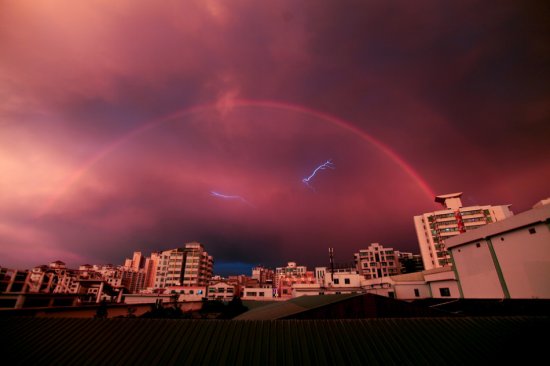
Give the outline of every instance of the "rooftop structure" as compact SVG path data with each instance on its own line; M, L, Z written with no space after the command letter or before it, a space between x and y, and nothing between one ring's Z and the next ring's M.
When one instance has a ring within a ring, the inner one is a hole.
M490 225L478 229L452 238L447 241L447 248L450 250L463 298L541 298L550 299L550 204L539 203L534 208Z
M505 219L513 215L508 205L493 206L489 205L463 207L461 199L462 193L454 193L452 194L440 195L435 197L435 201L442 204L443 209L419 215L414 217L414 221L421 254L425 269L428 269L451 265L451 259L446 247L445 243L448 238L476 229L490 223Z

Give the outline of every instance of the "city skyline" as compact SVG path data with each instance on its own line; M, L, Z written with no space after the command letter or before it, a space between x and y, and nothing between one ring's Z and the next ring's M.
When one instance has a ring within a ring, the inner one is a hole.
M376 242L404 251L419 253L412 216L439 209L433 196L462 191L464 206L512 204L513 213L522 212L549 195L550 175L549 45L544 3L505 1L497 7L482 1L441 3L429 1L388 4L351 1L347 4L282 2L262 4L250 1L189 1L164 5L127 3L86 5L60 1L32 5L10 1L0 5L2 55L0 63L0 265L25 269L59 259L73 266L88 263L120 263L133 251L149 252L175 248L193 240L204 244L220 268L261 265L275 267L291 260L311 266L329 262L327 248L334 247L337 262L351 261L355 251ZM328 161L331 168L315 170Z

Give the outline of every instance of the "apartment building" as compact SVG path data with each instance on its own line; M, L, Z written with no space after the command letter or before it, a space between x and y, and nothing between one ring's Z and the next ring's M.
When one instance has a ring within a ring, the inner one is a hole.
M470 231L491 223L505 219L513 215L509 208L510 205L491 206L491 205L463 207L461 199L462 192L436 196L434 200L442 205L444 209L422 214L414 217L414 222L423 262L426 270L451 265L451 258L448 252L445 244L446 240L456 235Z
M203 245L199 243L188 243L182 248L177 248L160 252L158 255L158 263L154 283L154 288L165 288L171 286L207 286L213 271L213 258L204 249Z
M386 248L378 243L371 243L367 249L362 249L357 253L354 254L355 262L357 270L366 279L374 279L401 274L401 264L399 258L399 251L396 251L392 248Z

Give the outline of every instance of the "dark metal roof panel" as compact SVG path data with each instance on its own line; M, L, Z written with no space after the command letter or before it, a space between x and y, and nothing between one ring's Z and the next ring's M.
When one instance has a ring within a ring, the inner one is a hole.
M0 339L5 357L10 356L9 364L63 365L67 364L90 365L104 364L115 365L312 365L423 364L462 364L492 362L500 355L504 358L511 352L534 358L546 350L538 333L546 330L550 324L550 317L462 317L458 318L404 318L349 320L292 320L250 321L131 319L76 319L42 318L0 319ZM530 344L530 348L524 349L522 345Z

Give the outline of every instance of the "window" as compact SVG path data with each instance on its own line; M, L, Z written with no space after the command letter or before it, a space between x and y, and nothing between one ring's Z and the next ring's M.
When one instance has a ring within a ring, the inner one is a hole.
M257 294L261 297L264 297L265 295L265 293L264 292L260 292Z
M476 243L476 247L479 248L480 247L480 243Z
M334 284L339 284L339 279L334 279Z
M535 234L536 233L536 229L534 228L529 228L529 230L528 230L530 234Z
M246 296L252 296L250 297L254 296L257 296L257 293L255 292L246 292Z
M415 297L419 297L420 296L419 291L416 287L414 290Z
M440 295L443 297L448 297L452 296L450 294L450 289L448 288L441 288L439 289L440 291Z
M194 290L189 290L189 294L194 294Z
M344 281L345 284L350 284L350 279L349 278L345 278Z

